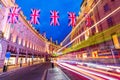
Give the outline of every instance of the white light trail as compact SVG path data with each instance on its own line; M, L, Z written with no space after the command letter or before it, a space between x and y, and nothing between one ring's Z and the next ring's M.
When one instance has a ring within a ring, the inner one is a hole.
M98 72L105 74L108 74L113 76L116 77L120 78L120 74L114 73L108 71L108 73L105 69L105 71L101 69L99 69L87 67L82 66L78 65L78 67L85 69L87 69ZM98 64L97 66L99 66Z
M75 73L79 75L89 79L89 80L93 80L93 79L87 76L80 73L76 71L66 67L61 65L62 64L57 64L62 67L63 67L63 68Z
M110 16L116 12L120 10L120 7L119 7L113 11L109 14L103 18L95 24L83 32L75 38L70 42L61 48L56 52L58 52L62 50L66 47L72 43L77 39L84 34L89 30L96 26L97 25L101 22L103 21Z
M61 64L71 68L74 69L76 69L85 73L86 73L98 76L109 80L116 80L118 79L108 76L106 76L106 75L95 72L93 72L80 68L79 68L75 66L70 65L65 63L61 63Z

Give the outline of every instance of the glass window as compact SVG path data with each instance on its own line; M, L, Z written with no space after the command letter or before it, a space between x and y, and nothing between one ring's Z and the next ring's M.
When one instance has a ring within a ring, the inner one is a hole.
M17 35L16 39L16 43L18 43L18 39L19 37Z
M114 1L116 0L112 0L110 1Z
M93 36L94 34L95 36L96 31L94 26L91 30Z
M113 22L112 17L109 17L107 20L108 25L109 27L113 26Z
M113 34L115 35L112 35L113 42L116 49L120 49L120 45L117 34Z
M10 41L12 41L12 33L10 33L9 40Z
M23 39L21 39L21 44L23 47Z
M3 6L0 1L0 8L4 7Z
M105 4L104 7L104 11L106 12L110 10L108 9L110 9L108 4Z

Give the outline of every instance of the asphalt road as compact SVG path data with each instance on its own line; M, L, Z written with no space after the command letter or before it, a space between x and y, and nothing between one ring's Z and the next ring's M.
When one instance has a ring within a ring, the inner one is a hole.
M51 67L51 64L49 63L41 63L43 64L39 64L28 67L23 68L9 72L3 73L5 74L0 74L0 80L41 80L41 79L43 75L45 70Z
M63 68L61 67L60 67L63 72L71 79L69 80L90 80L82 76L71 71Z

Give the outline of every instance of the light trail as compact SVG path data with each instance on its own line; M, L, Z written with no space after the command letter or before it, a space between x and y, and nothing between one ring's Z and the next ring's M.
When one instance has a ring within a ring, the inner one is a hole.
M108 75L108 74L113 76L116 77L120 78L120 74L117 74L105 71L93 68L86 67L78 65L80 66L78 66L79 68L88 69L94 71L103 73L104 74Z
M83 18L82 19L76 26L67 36L61 43L63 44L65 40L69 37L72 32L76 30L83 21L84 19L85 21L85 17ZM91 10L90 8L90 10L87 14L87 15L91 13L95 7L99 4L101 0L99 0L94 6L94 8L93 6Z
M86 78L90 80L91 80L93 79L87 76L82 74L80 74L80 73L76 71L66 67L60 64L58 64L59 66L65 69L75 73Z
M114 78L110 76L107 76L103 74L96 72L94 72L80 68L79 68L75 66L70 65L65 63L60 63L61 65L66 66L81 73L92 78L96 80L101 80L105 79L110 80L119 80L116 78Z
M116 12L120 10L120 7L117 8L109 14L96 23L92 26L83 32L71 41L67 44L61 48L56 52L58 52L62 50L66 47L72 43L81 36L86 33L86 32L94 27L99 24L99 23L103 21L110 16Z
M86 78L88 78L89 80L94 80L92 77L91 78L89 74L88 75L79 71L64 66L60 64L58 64L61 67L68 70L71 71L77 74ZM94 78L99 80L98 78ZM81 73L82 73L82 74ZM84 75L85 74L85 75ZM89 77L88 76L89 76ZM101 78L100 78L101 79Z

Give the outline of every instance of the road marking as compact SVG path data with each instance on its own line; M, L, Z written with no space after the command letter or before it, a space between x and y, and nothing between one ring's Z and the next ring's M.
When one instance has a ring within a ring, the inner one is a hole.
M45 80L46 74L47 74L47 70L45 70L41 79L41 80Z

